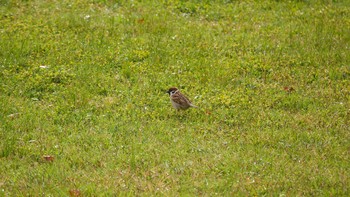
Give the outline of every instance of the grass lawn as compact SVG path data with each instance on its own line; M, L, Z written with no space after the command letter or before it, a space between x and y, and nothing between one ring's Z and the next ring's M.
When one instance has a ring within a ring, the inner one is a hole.
M0 0L0 196L154 196L345 196L350 196L350 2L346 0L244 1L218 0L214 1L178 0L125 1L99 0L65 1L51 0ZM166 89L176 86L199 107L179 112L172 108Z

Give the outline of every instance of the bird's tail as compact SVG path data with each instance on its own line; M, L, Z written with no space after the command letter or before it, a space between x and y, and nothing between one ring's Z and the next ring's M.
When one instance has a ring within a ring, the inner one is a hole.
M198 108L198 106L194 105L191 103L190 106L196 108Z

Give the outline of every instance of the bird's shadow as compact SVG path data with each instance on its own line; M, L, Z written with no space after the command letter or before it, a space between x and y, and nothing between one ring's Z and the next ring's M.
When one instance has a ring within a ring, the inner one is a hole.
M189 110L174 110L176 109L169 111L169 113L167 115L167 119L178 120L176 121L182 122L192 120L196 114L196 113Z

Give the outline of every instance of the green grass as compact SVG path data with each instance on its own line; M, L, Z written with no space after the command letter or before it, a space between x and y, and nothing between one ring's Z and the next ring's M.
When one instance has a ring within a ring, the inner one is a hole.
M114 1L100 0L78 1L41 1L0 0L0 196L65 196L69 195L94 196L125 195L216 196L349 196L350 152L350 3L344 0L334 1L178 1ZM199 108L178 113L172 108L165 90L172 86L180 88ZM53 161L46 161L44 155L53 156Z

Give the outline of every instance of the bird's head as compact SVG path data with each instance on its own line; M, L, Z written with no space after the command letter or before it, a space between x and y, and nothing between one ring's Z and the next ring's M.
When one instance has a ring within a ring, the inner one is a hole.
M178 90L176 87L173 87L169 88L170 89L166 92L170 95L171 95L175 94Z

